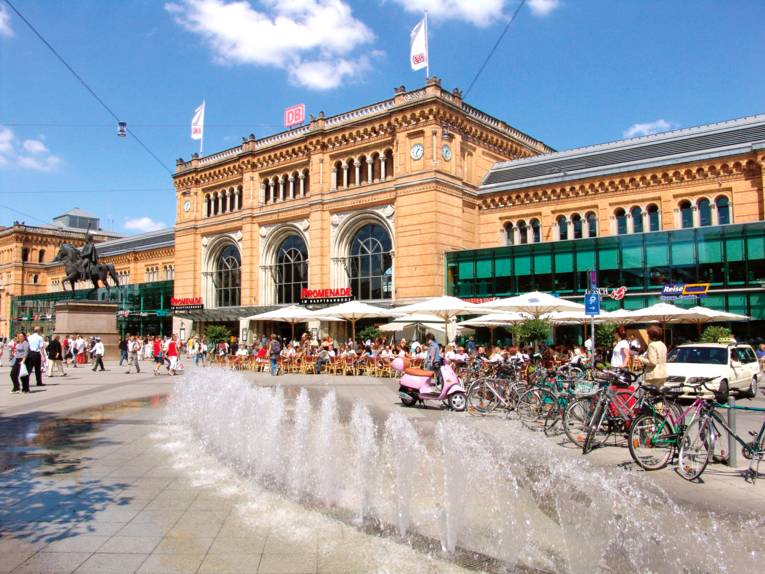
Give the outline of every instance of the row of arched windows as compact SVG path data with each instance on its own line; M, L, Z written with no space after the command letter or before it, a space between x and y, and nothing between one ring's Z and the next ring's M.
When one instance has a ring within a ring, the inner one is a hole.
M383 182L394 175L393 150L389 148L379 152L374 152L342 160L338 160L333 164L330 185L332 191L374 183Z
M151 267L146 267L145 272L145 282L153 282L159 280L159 270L158 266L149 266Z
M615 209L612 218L612 234L621 235L651 231L659 231L661 228L661 217L659 207L655 204L649 204L644 208L637 206L633 206L628 210L621 208Z
M578 239L592 237L597 237L598 225L597 215L592 211L585 213L583 217L580 213L574 213L567 217L564 215L559 215L556 219L556 224L554 229L557 240Z
M297 170L287 174L275 175L264 179L261 183L261 204L267 204L282 202L288 200L307 197L310 185L309 169Z
M723 225L731 223L732 219L731 214L731 206L730 201L727 196L720 195L712 202L709 198L701 197L694 203L686 199L679 202L676 214L677 219L676 223L679 227L684 228L702 227L714 225Z
M243 205L243 195L242 186L206 193L204 197L205 205L204 212L207 217L210 217L241 210Z
M23 247L21 252L22 262L30 262L30 255L31 253L29 248ZM37 252L37 256L36 258L38 263L42 263L45 262L45 253L46 253L45 249L41 249Z
M535 218L527 222L522 219L515 222L506 222L503 227L506 245L516 245L541 242L541 225L539 220Z

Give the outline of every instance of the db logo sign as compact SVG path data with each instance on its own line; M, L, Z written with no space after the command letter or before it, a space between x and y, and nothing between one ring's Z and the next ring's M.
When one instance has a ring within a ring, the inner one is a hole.
M284 125L288 128L294 125L302 124L305 119L305 104L299 104L285 109L284 114Z

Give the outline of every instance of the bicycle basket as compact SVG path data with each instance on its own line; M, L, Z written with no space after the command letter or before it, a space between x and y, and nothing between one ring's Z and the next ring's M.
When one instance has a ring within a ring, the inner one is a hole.
M597 389L597 385L590 381L577 382L574 388L575 395L580 396L585 396L590 395L595 393Z

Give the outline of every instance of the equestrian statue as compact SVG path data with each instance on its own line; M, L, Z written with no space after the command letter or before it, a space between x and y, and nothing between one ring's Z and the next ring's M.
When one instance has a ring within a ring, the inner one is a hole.
M74 294L76 281L92 281L93 285L92 293L99 288L99 281L109 292L108 276L114 280L115 286L119 286L119 279L113 264L99 264L97 251L88 227L85 238L85 244L81 251L69 243L63 243L53 261L63 263L67 275L62 282L64 285L68 281Z

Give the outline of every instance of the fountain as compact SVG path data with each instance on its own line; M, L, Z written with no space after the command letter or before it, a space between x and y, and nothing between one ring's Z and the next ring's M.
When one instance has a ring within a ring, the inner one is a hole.
M168 403L167 423L192 434L203 451L286 506L302 508L306 516L320 514L360 528L370 547L388 548L392 542L434 556L446 556L457 564L491 571L588 572L714 572L755 571L761 557L763 521L759 519L737 524L712 514L681 508L644 475L619 469L597 468L586 459L512 423L472 419L470 424L448 412L431 433L398 411L389 416L379 430L366 405L354 404L347 424L339 419L337 398L332 390L323 394L314 413L308 392L302 389L294 400L286 398L282 388L257 387L237 373L194 371L179 381Z

